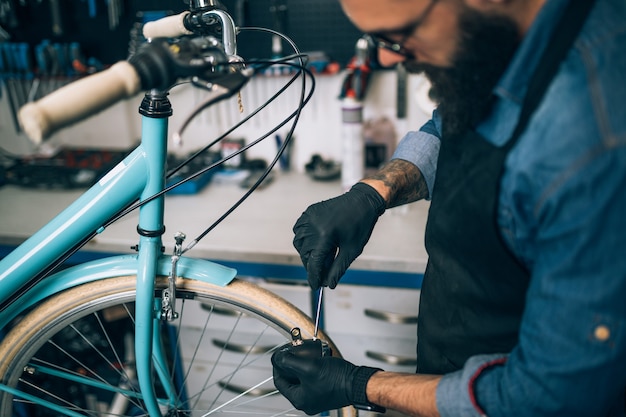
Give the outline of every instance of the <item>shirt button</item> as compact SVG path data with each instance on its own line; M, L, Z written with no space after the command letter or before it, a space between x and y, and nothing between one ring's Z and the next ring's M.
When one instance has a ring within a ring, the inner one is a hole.
M610 336L610 331L608 327L604 325L600 325L595 328L594 335L597 340L603 342L608 340Z

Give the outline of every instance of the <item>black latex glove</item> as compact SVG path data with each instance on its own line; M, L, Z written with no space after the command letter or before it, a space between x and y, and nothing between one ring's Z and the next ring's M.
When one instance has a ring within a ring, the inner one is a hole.
M350 405L363 406L369 404L366 397L365 390L369 378L381 369L358 366L340 358L330 356L313 358L296 356L287 349L276 351L272 356L274 383L277 389L291 402L293 406L309 415L317 414L323 411L338 409Z
M347 192L340 196L309 206L297 221L293 229L295 234L293 243L299 254L306 269L309 285L315 290L322 286L335 287L350 265L362 252L371 235L379 216L383 214L386 207L386 203L380 194L372 187L364 183L357 183Z

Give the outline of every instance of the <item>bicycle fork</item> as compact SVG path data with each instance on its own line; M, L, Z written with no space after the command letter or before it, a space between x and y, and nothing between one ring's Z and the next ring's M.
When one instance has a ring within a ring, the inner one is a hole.
M154 298L155 284L157 273L157 262L162 251L162 236L165 230L163 222L164 206L164 197L160 196L140 207L139 222L137 229L140 236L139 241L135 328L135 353L138 382L147 411L151 417L162 416L154 388L152 375L155 370L168 396L168 406L174 406L178 400L173 382L167 375L168 366L159 330L161 306ZM165 184L165 169L167 150L167 135L168 119L172 113L171 106L166 93L151 90L144 98L139 110L142 115L142 145L149 156L147 159L151 175L141 196L142 201L162 191ZM170 297L175 296L175 292L171 292ZM175 310L171 310L172 318Z

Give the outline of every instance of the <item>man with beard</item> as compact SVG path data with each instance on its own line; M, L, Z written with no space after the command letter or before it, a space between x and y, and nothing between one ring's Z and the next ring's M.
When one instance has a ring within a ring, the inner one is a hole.
M350 405L379 412L385 407L416 416L624 416L626 371L626 124L626 3L622 0L340 0L348 17L377 43L381 64L403 63L411 71L424 72L431 82L438 105L431 121L403 138L389 164L339 197L309 206L294 226L294 243L306 268L311 288L334 287L354 259L360 254L384 209L426 198L431 200L425 240L429 256L420 298L418 332L418 373L400 374L352 364L342 359L302 357L296 349L281 348L272 356L275 386L298 408L310 414Z

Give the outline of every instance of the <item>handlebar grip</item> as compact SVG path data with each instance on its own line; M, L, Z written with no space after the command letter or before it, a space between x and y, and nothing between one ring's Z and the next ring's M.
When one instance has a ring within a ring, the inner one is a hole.
M141 91L141 79L133 66L125 61L120 61L104 71L88 76L63 87L35 102L29 103L22 107L19 112L18 117L23 130L35 143L39 143L57 130L88 117L123 99L131 97Z
M185 29L184 21L185 17L190 13L188 10L177 15L168 16L158 20L145 23L143 27L143 34L146 39L161 38L176 38L185 35L190 35L194 33L186 28Z

